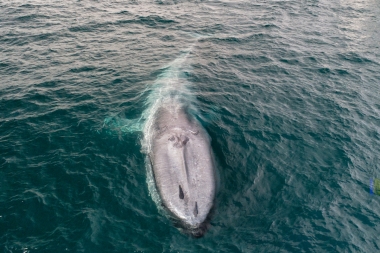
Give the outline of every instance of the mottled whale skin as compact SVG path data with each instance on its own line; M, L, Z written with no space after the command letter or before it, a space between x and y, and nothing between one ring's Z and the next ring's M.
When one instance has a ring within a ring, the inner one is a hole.
M215 165L214 158L210 144L210 138L206 131L196 119L188 113L185 107L176 105L162 107L156 111L151 142L151 150L149 156L157 189L162 201L162 203L175 219L180 221L181 225L194 237L202 237L207 228L207 220L214 203L216 183L215 180Z

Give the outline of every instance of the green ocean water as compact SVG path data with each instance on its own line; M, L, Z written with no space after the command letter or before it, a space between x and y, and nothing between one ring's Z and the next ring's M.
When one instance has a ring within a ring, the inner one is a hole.
M0 1L0 252L364 252L380 252L380 196L370 193L370 180L379 178L380 121L380 4L377 0L233 1L16 1ZM143 149L141 125L149 112L149 101L162 95L153 92L158 80L165 80L168 66L183 56L186 51L190 55L178 65L186 66L180 74L187 84L196 116L210 135L220 177L220 188L216 197L210 228L203 238L195 239L181 233L157 206L151 191L146 169L146 156Z

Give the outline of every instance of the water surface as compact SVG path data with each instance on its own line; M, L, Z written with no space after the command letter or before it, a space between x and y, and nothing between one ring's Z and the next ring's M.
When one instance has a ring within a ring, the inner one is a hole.
M380 4L377 0L316 1L178 1L1 1L0 9L0 250L4 252L328 252L376 252L380 250L379 236L380 196L368 194L370 178L380 178L378 154L380 150L380 32ZM211 136L221 181L210 230L202 239L194 239L180 233L155 204L148 187L144 153L141 146L142 134L138 129L122 128L143 115L154 84L167 65L180 57L192 45L191 56L185 63L191 67L183 73L202 124Z

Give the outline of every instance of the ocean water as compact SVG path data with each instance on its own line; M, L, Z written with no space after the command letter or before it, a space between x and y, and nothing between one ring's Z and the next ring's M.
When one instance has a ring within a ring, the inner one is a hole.
M2 0L0 8L0 252L364 252L380 252L380 196L370 194L369 181L380 177L380 2L376 0L226 1L39 1ZM158 207L146 167L142 127L149 116L149 102L161 96L155 88L171 65L187 66L178 74L186 83L194 112L210 135L220 177L220 185L208 232L200 239L192 238L180 232ZM189 57L181 58L188 51Z

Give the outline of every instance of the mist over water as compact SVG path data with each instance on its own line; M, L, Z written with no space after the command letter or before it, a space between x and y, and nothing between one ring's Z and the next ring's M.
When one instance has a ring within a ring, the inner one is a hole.
M369 194L370 178L380 178L378 156L380 149L380 43L380 4L376 1L317 1L90 1L2 1L0 5L0 251L7 252L354 252L376 252L380 250L379 236L380 196ZM178 231L152 198L145 160L144 129L157 104L177 96L187 103L210 135L221 181L210 229L202 239L193 239Z

